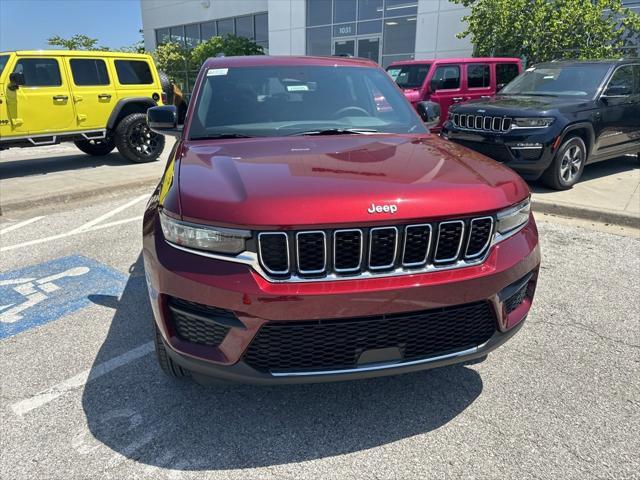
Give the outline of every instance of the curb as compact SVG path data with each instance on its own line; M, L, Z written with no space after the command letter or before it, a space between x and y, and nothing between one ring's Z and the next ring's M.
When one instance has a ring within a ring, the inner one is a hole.
M548 214L572 218L577 218L602 223L635 228L640 228L640 215L607 210L601 210L573 205L561 204L536 199L532 197L532 211Z
M150 188L149 195L153 192L150 190L155 187L161 179L157 176L146 178L114 185L110 185L98 186L94 188L75 191L62 194L23 200L15 201L8 203L4 203L0 201L0 216L11 214L42 207L51 207L53 204L60 203L64 204L89 198L115 198L122 192L139 188Z

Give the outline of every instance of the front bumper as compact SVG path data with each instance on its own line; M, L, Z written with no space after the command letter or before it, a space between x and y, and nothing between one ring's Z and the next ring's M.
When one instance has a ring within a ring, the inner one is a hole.
M444 125L441 135L445 138L453 141L502 163L516 171L524 178L531 181L538 179L549 166L553 160L555 152L553 148L556 140L561 133L555 125L544 129L527 129L513 130L507 133L496 133L481 131L473 131L457 128L447 121Z
M483 356L503 343L517 331L530 309L540 260L537 232L533 217L527 226L515 235L492 247L486 261L479 265L458 269L394 277L303 283L270 283L248 266L199 256L176 249L165 242L158 224L157 213L145 215L144 257L147 280L155 320L170 354L176 363L202 375L249 383L297 383L345 380L403 373L469 361ZM494 333L486 342L463 349L411 360L374 361L348 368L307 371L268 372L255 370L244 361L245 354L261 328L267 324L306 321L331 320L432 310L470 304L475 302L487 302L495 319ZM168 304L169 298L176 298L233 312L239 324L230 326L219 346L207 346L186 341L177 333L172 323L172 312ZM503 292L524 278L529 282L528 295L518 307L507 313Z

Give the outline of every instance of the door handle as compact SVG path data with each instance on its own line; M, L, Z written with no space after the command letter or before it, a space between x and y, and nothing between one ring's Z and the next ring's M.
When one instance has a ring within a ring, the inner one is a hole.
M463 97L453 97L452 100L454 102L459 102L463 100Z
M489 99L492 97L489 95L483 95L479 98L484 99Z
M69 97L66 95L55 95L57 96L53 96L53 100L56 101L64 101L68 100Z
M110 94L98 94L98 98L101 99L109 99L113 96Z

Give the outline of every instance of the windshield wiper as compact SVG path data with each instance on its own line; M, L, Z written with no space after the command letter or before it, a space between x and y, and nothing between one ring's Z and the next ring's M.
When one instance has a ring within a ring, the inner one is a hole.
M220 133L218 134L210 134L201 136L193 137L192 136L191 140L219 139L223 139L244 138L253 138L253 136L244 134L234 133Z
M330 135L353 134L357 134L378 133L379 131L375 129L359 128L327 128L329 129L312 130L294 133L289 136L319 135Z

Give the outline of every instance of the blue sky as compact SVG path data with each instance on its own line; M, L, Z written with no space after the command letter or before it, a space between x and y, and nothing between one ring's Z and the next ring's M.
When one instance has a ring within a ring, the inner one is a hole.
M140 7L140 0L0 0L0 51L13 50L48 49L47 38L56 34L67 38L77 33L99 39L99 45L115 48L131 45L140 39L139 31L142 27Z

